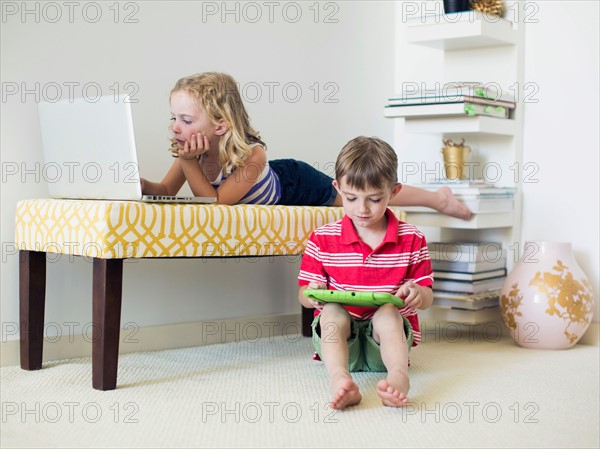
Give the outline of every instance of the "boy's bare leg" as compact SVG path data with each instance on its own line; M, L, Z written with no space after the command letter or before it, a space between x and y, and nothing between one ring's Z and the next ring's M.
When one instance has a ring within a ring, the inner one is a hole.
M337 303L325 304L320 316L321 348L322 357L328 373L332 396L331 405L333 409L342 409L348 406L358 404L362 398L358 386L353 380L348 370L348 360L349 356L347 340L350 336L351 318L347 311Z
M455 197L450 187L444 186L436 191L431 191L407 185L403 185L400 191L390 202L390 206L424 206L434 209L443 214L462 219L467 220L471 218L472 212L462 203Z
M403 318L394 306L390 304L386 304L378 309L373 318L373 337L380 345L382 358L388 373L386 378L377 383L377 392L385 406L402 407L408 404L407 394L409 390L408 363L408 346L405 335Z

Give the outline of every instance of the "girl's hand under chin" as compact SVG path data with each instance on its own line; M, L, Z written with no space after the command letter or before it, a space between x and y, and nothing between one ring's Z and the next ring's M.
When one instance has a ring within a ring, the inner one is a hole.
M207 135L200 132L192 135L189 142L186 141L183 149L178 150L179 157L185 160L189 160L196 159L203 154L209 150L209 144Z

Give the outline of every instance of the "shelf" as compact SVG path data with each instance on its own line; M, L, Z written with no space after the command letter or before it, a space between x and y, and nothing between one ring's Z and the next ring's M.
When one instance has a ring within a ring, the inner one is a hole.
M405 131L411 133L438 133L483 134L503 136L515 136L517 127L515 120L511 119L498 118L483 116L470 117L466 116L439 116L441 117L405 118Z
M408 20L404 29L405 41L412 45L403 46L404 52L399 57L402 63L415 59L432 59L432 77L440 82L477 81L483 82L493 79L497 85L506 87L524 84L524 24L484 14L477 10L451 14L431 14ZM384 117L390 117L400 120L398 129L407 134L442 135L443 139L463 138L468 142L472 140L479 145L477 162L500 161L504 164L522 163L523 119L522 111L510 114L508 119L486 116L468 116L461 110L448 109L435 108L407 110L400 108L384 108ZM406 213L406 221L420 228L434 228L441 241L500 239L506 247L520 240L520 218L521 202L516 191L513 207L496 205L495 209L481 205L482 212L476 213L467 221L445 215L428 208L402 208ZM475 310L466 310L433 306L420 312L420 319L436 322L452 322L467 325L502 323L502 318L498 307ZM511 180L504 176L496 180L503 185L511 185ZM413 153L420 146L419 138L408 156L417 158ZM524 13L522 6L516 1L520 14ZM439 51L428 50L424 47L434 48ZM432 90L422 86L420 90Z
M482 213L474 214L470 220L464 220L433 212L413 212L406 210L406 222L410 223L418 227L422 226L446 228L461 229L486 229L506 227L511 227L514 223L514 212Z
M475 11L467 11L456 15L435 16L431 17L424 23L415 21L407 27L407 40L411 43L446 50L460 50L499 46L515 45L518 40L518 33L510 21L482 14Z

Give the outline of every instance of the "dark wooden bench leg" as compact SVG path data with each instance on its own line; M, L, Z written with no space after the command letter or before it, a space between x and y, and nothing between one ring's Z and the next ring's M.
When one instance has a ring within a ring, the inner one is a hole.
M93 388L99 390L112 390L116 388L118 361L121 311L122 292L123 259L101 259L95 258L93 262L93 314L92 318L93 324L92 351L92 378Z
M301 306L302 310L302 332L303 336L308 337L312 337L312 329L311 327L314 316L314 309L304 308L306 307Z
M26 250L20 250L19 255L19 279L20 351L20 364L22 369L29 370L37 370L41 368L42 362L44 327L45 296L46 282L46 253Z

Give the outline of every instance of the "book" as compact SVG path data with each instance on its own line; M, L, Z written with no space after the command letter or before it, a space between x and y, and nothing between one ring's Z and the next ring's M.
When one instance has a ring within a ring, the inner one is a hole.
M499 277L474 281L464 281L444 279L434 281L434 295L436 290L455 292L473 293L477 293L489 290L501 289L507 276L501 276Z
M508 119L509 115L507 108L502 106L491 106L473 103L461 102L455 102L451 103L427 104L396 106L385 106L384 111L384 116L389 118L396 117L421 117L444 116L451 116L462 115L471 117L478 116L487 116Z
M511 97L507 97L504 99L499 99L483 97L458 94L454 95L447 95L427 96L426 94L418 95L400 98L388 99L387 106L423 105L428 104L442 104L460 102L467 103L480 104L490 106L503 106L508 109L512 109L516 108L516 104Z
M481 178L458 179L440 178L436 178L420 184L420 188L438 188L441 186L446 185L454 187L461 187L465 188L474 187L494 187L495 184L488 182Z
M496 289L475 293L466 293L460 292L442 291L438 291L434 292L434 297L439 298L443 298L450 299L458 301L474 301L486 299L495 297L499 297L501 293L501 289Z
M442 260L431 260L433 272L451 271L461 273L477 273L501 269L506 267L506 258L502 257L495 261L487 260L469 262L465 262Z
M455 196L462 196L466 199L467 195L478 196L482 198L486 196L491 196L506 195L513 196L516 190L514 187L498 187L493 184L478 180L454 180L440 179L433 182L429 182L418 184L414 184L414 186L426 190L435 191L444 186L449 187Z
M434 298L432 305L440 307L464 310L478 310L495 307L499 307L499 299L497 298L490 299L483 301L474 302L460 301L455 301L450 299L438 298Z
M508 89L504 89L497 83L469 82L450 82L442 84L437 82L429 85L423 84L419 85L415 83L405 84L402 92L393 96L388 99L388 104L400 104L457 101L462 101L469 99L475 102L480 101L487 103L497 101L505 102L512 107L516 107L515 97Z
M454 271L448 271L434 270L434 279L437 280L445 279L452 280L458 280L471 281L484 280L497 277L504 276L506 275L506 269L502 268L496 270L486 271L482 271L475 273L462 272Z
M433 261L468 262L490 261L495 262L506 257L506 253L500 242L484 241L479 242L431 242L427 245L430 257Z
M454 195L461 201L468 200L490 200L509 199L513 200L514 196L513 192L498 192L494 190L489 193L480 194L468 193L459 193Z
M417 213L413 215L412 212L406 212L410 215L406 220L420 227L452 228L463 229L467 232L473 232L468 230L510 227L514 226L514 212L482 213L472 214L470 219L466 221L456 217L452 217L437 213Z
M513 210L514 206L512 196L507 198L495 198L492 194L490 198L486 198L481 195L471 198L467 197L463 198L459 195L455 195L459 201L460 201L474 213L487 213L508 212ZM437 211L431 208L424 206L403 206L402 209L408 212L414 212L437 213Z
M469 294L442 291L434 293L433 305L441 307L468 310L480 310L486 308L499 306L499 300L501 289L496 289L479 293Z
M488 187L484 186L478 187L476 186L468 187L457 185L447 185L452 191L455 195L470 195L491 196L495 196L501 194L509 194L514 195L516 189L512 187L494 187L496 186Z
M456 197L468 208L474 213L499 212L506 212L514 210L513 198L476 198L478 199L462 198L458 196Z
M452 292L441 292L448 294L434 295L434 296L432 305L448 308L468 310L479 310L492 307L499 307L500 290L493 290L484 292L466 295L462 294L452 294Z

